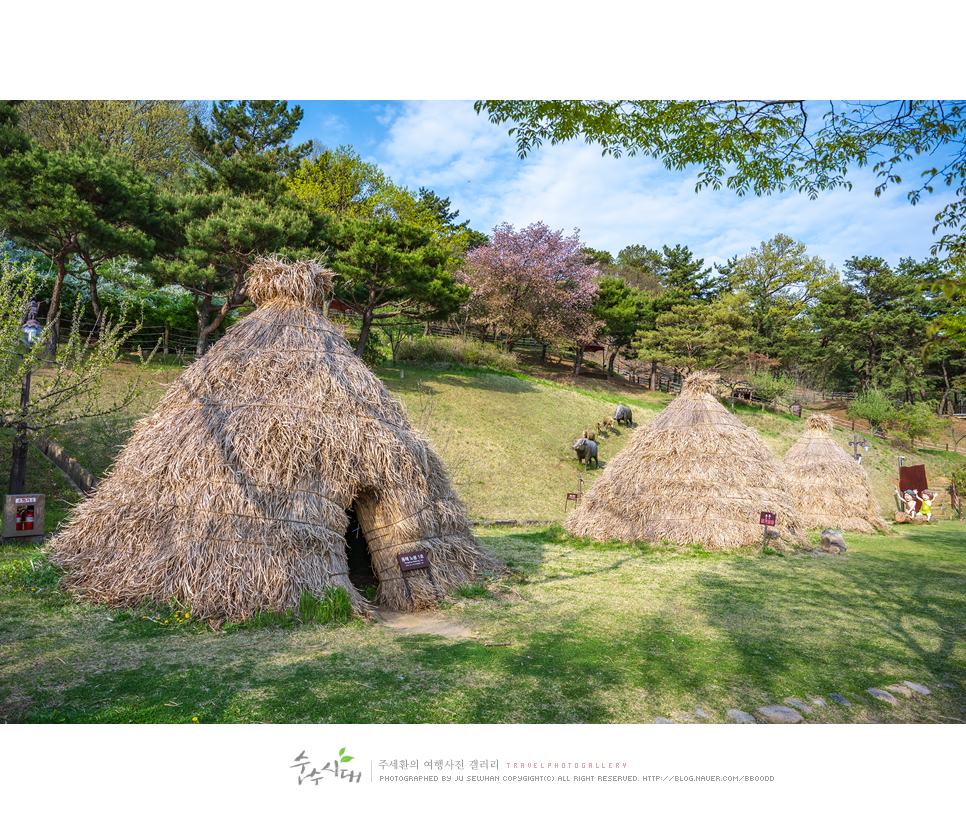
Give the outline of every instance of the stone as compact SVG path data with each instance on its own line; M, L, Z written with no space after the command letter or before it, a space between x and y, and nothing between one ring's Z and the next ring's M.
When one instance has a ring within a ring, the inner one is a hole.
M701 718L710 720L710 716L699 708L694 711L696 715Z
M904 685L898 684L885 686L885 690L895 695L900 695L906 698L912 698L912 690Z
M727 709L727 715L733 722L741 724L757 723L756 719L748 713L741 710L731 709Z
M919 694L924 695L930 695L931 691L925 686L921 684L914 682L906 680L901 682L906 686Z
M820 697L810 697L810 700L813 705L817 707L825 707L826 705L824 699Z
M799 723L803 721L801 713L794 709L780 705L769 705L757 709L754 714L756 720L761 723L775 723L790 724Z
M674 722L681 723L694 723L695 721L693 716L688 713L678 712L672 712L669 717L673 718Z
M673 724L675 721L661 717L657 717L653 720L655 724Z
M812 714L813 710L810 706L794 698L786 698L783 702L789 706L799 710L806 714Z
M823 550L834 553L840 553L847 550L847 546L840 530L827 529L822 531L820 544Z
M890 703L892 705L897 705L898 701L892 694L884 690L873 687L865 690L867 694L879 701Z
M831 693L829 696L832 700L841 705L846 706L851 706L851 703L847 699L840 695L836 693Z

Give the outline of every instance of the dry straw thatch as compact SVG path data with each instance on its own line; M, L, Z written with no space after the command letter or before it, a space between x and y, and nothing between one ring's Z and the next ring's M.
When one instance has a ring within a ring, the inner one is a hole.
M726 410L715 397L717 376L703 371L686 378L679 396L648 424L637 429L624 449L604 467L603 473L564 525L570 533L597 539L668 541L677 544L699 544L707 549L728 549L762 543L761 511L777 514L775 531L788 540L799 518L777 462L758 434Z
M804 528L818 529L837 528L849 531L870 532L887 529L871 490L870 480L861 465L829 436L833 425L831 419L823 414L812 414L807 421L807 430L785 455L782 465Z
M109 474L90 499L79 505L66 529L54 541L54 558L67 572L68 584L94 602L130 607L146 600L184 604L200 619L240 620L262 610L297 609L302 593L319 594L332 585L345 587L357 612L368 615L370 607L349 579L346 552L347 509L354 508L369 547L383 607L400 610L411 609L396 554L426 550L435 586L424 568L406 574L416 608L433 607L436 594L499 567L472 537L465 512L440 462L382 383L367 369L317 307L331 288L331 272L312 261L292 264L276 258L260 258L248 276L248 293L258 308L228 330L222 338L173 383L154 413L141 421Z

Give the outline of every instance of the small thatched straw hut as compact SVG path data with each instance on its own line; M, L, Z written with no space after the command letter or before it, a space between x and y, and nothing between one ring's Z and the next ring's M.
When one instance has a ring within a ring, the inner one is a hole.
M787 452L782 462L789 488L795 500L803 527L814 529L838 528L849 531L870 532L886 529L871 489L870 479L861 465L829 436L833 425L827 414L812 414L807 420L807 430Z
M318 309L331 287L331 272L314 262L291 263L262 257L248 275L247 289L257 309L235 325L171 385L155 412L141 421L108 476L76 510L67 528L55 538L53 559L66 570L68 584L94 602L128 607L147 600L184 604L199 618L237 621L258 611L297 608L303 593L318 595L329 586L345 587L357 612L368 615L369 605L349 577L347 528L353 511L368 549L382 607L400 610L412 609L396 554L425 550L430 567L405 573L416 609L436 605L436 594L499 567L472 537L465 512L440 462L384 386L355 355L344 338Z
M784 538L799 524L797 512L783 479L780 466L757 433L726 410L715 397L717 375L701 371L685 379L680 395L649 423L637 429L624 449L609 463L564 525L572 534L599 539L667 541L677 544L699 544L708 549L726 549L762 543L763 531L760 521L762 511L776 514L775 530Z

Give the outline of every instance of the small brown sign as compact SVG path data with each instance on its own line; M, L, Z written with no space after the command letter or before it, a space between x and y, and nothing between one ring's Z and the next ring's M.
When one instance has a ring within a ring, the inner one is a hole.
M44 535L44 508L45 496L41 494L26 494L22 495L6 495L2 520L2 538L14 538L40 536Z
M401 571L405 572L418 569L429 568L429 563L427 557L427 552L423 550L418 550L405 553L397 554L397 560Z
M568 501L579 501L580 495L579 493L567 493L566 497Z
M767 512L760 512L760 524L768 526L775 526L776 522L776 514Z
M801 404L796 403L791 406L791 413L796 417L802 417L802 408Z

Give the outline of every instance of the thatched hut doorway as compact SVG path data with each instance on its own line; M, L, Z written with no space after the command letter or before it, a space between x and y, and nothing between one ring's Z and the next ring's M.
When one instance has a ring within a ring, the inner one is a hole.
M346 510L348 523L345 535L345 546L349 572L349 579L354 586L361 591L370 586L378 586L379 582L373 570L371 553L364 532L361 527L356 510L356 502Z

